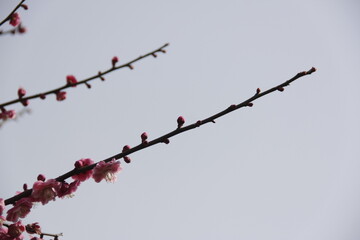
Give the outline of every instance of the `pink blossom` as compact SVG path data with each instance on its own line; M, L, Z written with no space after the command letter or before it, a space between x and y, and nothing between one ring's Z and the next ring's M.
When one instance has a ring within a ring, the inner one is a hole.
M4 120L9 119L7 118L11 119L14 119L16 117L16 113L15 110L11 110L7 111L4 111L0 113L0 118Z
M92 176L93 172L93 170L87 170L89 171L82 172L78 174L72 176L73 179L77 180L82 182L88 179ZM87 158L88 159L81 159L75 162L75 168L81 168L86 166L91 165L94 163L91 159Z
M58 101L62 101L66 99L66 92L64 91L60 91L56 93L56 100Z
M25 226L20 222L22 221L19 221L15 223L10 225L8 228L8 232L7 234L14 239L23 239L23 236L21 235L25 230Z
M48 203L50 201L55 199L57 195L57 192L60 187L60 183L54 179L50 179L45 182L41 181L36 181L33 186L32 197L35 201L39 201L44 205Z
M20 24L20 15L17 13L13 13L10 18L10 24L15 27Z
M77 86L73 84L76 84L78 82L75 77L75 76L72 75L68 75L66 78L67 84L70 85L74 85L71 87L75 87Z
M5 208L5 203L3 199L4 198L0 198L0 217L2 215L3 211Z
M19 200L18 200L12 208L7 211L7 215L6 219L9 221L15 222L16 221L20 218L25 218L30 211L33 205L32 200L29 198L23 198Z
M39 224L37 223L39 222L34 222L36 223L29 224L28 223L25 227L27 233L32 234L39 234L39 236L42 232L41 233L41 228Z
M107 182L115 182L117 178L115 174L119 172L121 170L120 163L119 161L115 161L115 159L114 159L109 162L102 161L98 163L94 169L93 178L97 183L101 182L104 178Z
M16 113L15 110L10 110L6 112L7 117L11 119L14 119L16 117Z
M69 184L66 182L62 182L60 183L61 185L57 192L58 197L62 198L66 196L70 196L76 191L78 186L79 186L81 182L78 180L76 180Z

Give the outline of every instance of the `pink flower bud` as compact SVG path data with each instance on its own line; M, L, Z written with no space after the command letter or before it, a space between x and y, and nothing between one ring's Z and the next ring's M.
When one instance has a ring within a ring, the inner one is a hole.
M66 99L66 92L64 91L60 91L56 93L56 97L57 101L62 101Z
M29 105L29 100L25 99L27 100L21 100L21 104L26 107L27 106Z
M185 121L184 117L183 116L179 116L177 120L178 126L178 128L180 128L184 125Z
M28 187L26 183L23 184L23 189L24 191L28 190Z
M45 181L46 179L45 175L41 174L39 174L37 178L38 181Z
M15 13L12 14L10 18L10 25L14 26L15 27L20 24L20 16L19 14L15 12Z
M28 6L25 4L21 4L21 7L26 10L28 10Z
M162 141L166 144L169 144L170 142L171 141L167 138Z
M131 158L127 156L126 157L125 155L124 160L127 164L131 163Z
M146 132L145 132L141 134L141 138L143 143L147 140L148 136Z
M19 88L18 90L18 94L19 98L21 98L26 95L26 90L23 88Z
M256 94L259 94L261 91L259 87L258 89L257 87Z
M131 65L128 65L128 67L132 70L135 68Z
M252 104L251 102L247 104L248 107L252 107L253 106L253 102Z
M114 68L116 64L119 60L117 56L114 56L112 59L112 65Z
M283 92L284 90L284 88L282 87L280 87L276 90Z
M74 76L72 75L68 75L66 78L67 83L68 85L72 85L72 87L76 87L76 83L78 82Z
M131 149L132 148L128 145L125 145L123 148L122 152L124 153L125 152Z
M40 94L39 98L40 96L40 99L44 100L46 97L46 95L44 94Z
M22 34L25 33L26 33L27 29L25 27L21 26L21 23L18 28L18 32Z

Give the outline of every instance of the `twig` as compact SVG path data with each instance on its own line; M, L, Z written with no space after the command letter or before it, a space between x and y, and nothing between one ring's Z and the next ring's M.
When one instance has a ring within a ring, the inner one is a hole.
M4 24L6 21L10 20L11 16L17 11L17 9L21 7L21 5L27 0L21 0L21 1L14 9L5 19L0 22L0 26Z
M67 84L61 87L45 92L25 97L18 98L11 101L10 101L0 104L0 108L4 108L6 106L13 104L22 102L26 102L28 100L38 98L43 98L47 95L51 94L55 94L59 92L64 89L65 89L79 85L84 84L89 87L90 85L87 83L95 79L99 78L103 80L103 76L109 73L119 69L127 67L131 69L134 67L130 64L132 64L140 60L149 56L157 57L156 53L160 52L164 53L167 52L163 49L169 45L169 43L164 44L164 45L157 49L139 57L122 65L118 66L113 66L107 70L85 79L73 84Z
M209 117L183 127L179 127L172 131L149 142L143 142L140 144L121 153L115 155L101 161L109 162L113 159L120 159L125 157L133 153L149 147L156 144L161 143L169 143L169 139L174 136L201 126L208 123L215 123L215 119L219 118L231 112L243 107L253 107L253 101L259 98L269 94L275 91L284 91L284 88L294 81L304 76L309 75L316 71L314 67L309 70L301 72L297 74L292 78L288 80L281 84L262 92L258 88L256 91L255 95L254 95L241 103L231 105L224 110ZM57 181L61 182L74 175L93 169L100 161L91 165L80 168L76 168L56 178ZM29 189L21 193L6 200L5 201L5 205L12 204L24 197L30 196L32 192L32 189Z

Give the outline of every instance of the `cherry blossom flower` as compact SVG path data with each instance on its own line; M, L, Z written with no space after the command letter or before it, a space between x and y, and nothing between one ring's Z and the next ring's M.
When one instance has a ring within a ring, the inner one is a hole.
M67 84L70 85L74 85L71 87L75 87L77 86L73 84L76 84L78 82L76 78L74 78L76 77L72 75L68 75L66 78Z
M120 162L114 159L109 162L102 161L98 163L94 169L93 178L97 183L101 182L104 178L107 182L115 182L117 178L115 174L119 172L121 170L120 163Z
M93 170L88 170L88 171L77 174L72 176L73 179L77 180L82 182L88 179L92 176L93 172ZM84 167L90 165L92 165L94 163L91 159L87 158L88 159L81 159L75 162L75 168L79 168Z
M14 119L16 117L16 113L15 110L11 110L7 111L4 111L0 113L0 118L4 120L9 119L7 118L11 119Z
M0 217L2 215L3 211L5 208L5 204L3 198L0 198Z
M11 16L10 20L10 24L15 27L20 24L20 15L17 13L13 13Z
M29 224L28 223L25 227L27 233L32 234L39 234L39 236L42 232L41 233L41 228L39 224L37 223L39 222L34 222L36 223Z
M10 238L8 239L19 240L25 238L21 235L25 230L25 226L20 222L22 221L19 221L15 223L10 225L8 228L7 235L12 238Z
M60 183L60 187L57 192L58 197L62 198L67 196L71 197L73 193L77 190L77 188L80 184L81 182L78 180L76 180L69 184L66 182L62 182Z
M16 221L20 218L25 218L30 211L33 205L32 200L33 199L27 198L22 198L15 203L14 207L13 207L7 211L7 215L6 219L9 221L15 222Z
M35 200L33 201L37 201L41 202L44 206L46 204L50 201L55 199L57 195L57 191L58 191L60 187L60 183L54 179L50 179L45 182L41 181L36 181L33 186L32 197Z
M62 101L66 99L66 92L64 91L60 91L56 93L56 100L58 101Z

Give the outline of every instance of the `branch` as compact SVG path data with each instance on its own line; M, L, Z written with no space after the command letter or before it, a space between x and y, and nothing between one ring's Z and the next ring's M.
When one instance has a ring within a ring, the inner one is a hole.
M21 1L14 9L5 19L0 22L0 26L4 24L6 21L10 20L12 15L17 11L17 9L21 7L21 5L27 0L21 0Z
M262 93L259 88L256 91L255 95L240 103L231 105L224 110L204 119L188 125L183 127L184 121L183 117L179 117L178 122L178 128L164 135L153 140L148 142L144 141L138 145L132 148L126 148L126 150L122 152L110 157L101 161L109 162L113 159L119 159L124 158L133 153L149 147L159 143L164 143L168 144L170 138L184 132L191 130L200 126L211 122L214 123L216 119L221 117L231 112L244 107L253 107L253 101L264 96L276 91L284 91L284 88L290 85L294 81L304 76L309 75L316 71L316 70L313 66L310 70L301 72L297 74L293 77L285 82L267 90ZM76 168L54 179L61 182L74 175L93 169L100 161L99 162L80 168ZM33 189L29 189L21 193L6 200L4 205L13 204L20 199L31 195Z
M46 95L59 93L62 90L79 85L84 84L89 88L92 86L87 83L98 78L102 80L102 81L106 80L103 77L103 76L116 70L127 67L131 69L134 67L130 64L132 64L140 60L149 56L157 57L156 53L160 52L165 53L167 52L163 49L169 45L169 43L167 43L155 50L139 57L122 65L116 67L114 62L113 61L113 66L107 70L103 71L104 72L99 71L96 75L92 76L80 81L71 84L67 84L61 87L45 92L26 97L20 97L11 101L0 104L0 108L2 109L6 106L11 105L17 103L21 103L26 106L28 101L28 100L38 98L44 99Z

